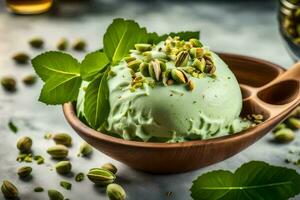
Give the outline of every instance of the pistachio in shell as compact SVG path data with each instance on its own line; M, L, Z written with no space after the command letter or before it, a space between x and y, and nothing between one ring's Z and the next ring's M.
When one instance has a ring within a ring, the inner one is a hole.
M53 146L47 149L47 153L51 155L52 158L57 159L62 159L67 157L68 155L68 148L66 146L62 145L56 145L54 146Z
M113 183L111 184L109 184L106 189L106 193L109 199L110 200L125 200L126 198L126 193L124 189L122 188L123 187L117 184Z
M56 172L60 174L67 174L71 172L72 166L70 162L71 161L62 161L58 162L55 166Z
M58 133L53 136L53 140L54 140L56 144L61 144L67 146L71 146L72 144L72 138L69 134L65 133Z
M97 185L104 186L109 185L107 184L113 183L116 178L116 176L110 171L106 169L100 168L92 168L94 169L90 169L87 175L88 179Z
M17 190L16 186L9 181L8 180L4 180L2 184L1 189L2 192L4 197L8 199L17 199L19 195L18 188Z
M31 151L32 143L32 139L29 137L25 136L25 137L20 138L17 143L17 147L21 153L27 153Z

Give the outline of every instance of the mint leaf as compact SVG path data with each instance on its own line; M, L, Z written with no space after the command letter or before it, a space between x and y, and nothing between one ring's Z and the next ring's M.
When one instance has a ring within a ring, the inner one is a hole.
M109 61L105 53L99 51L95 51L97 52L94 52L87 54L81 64L81 71L80 69L81 76L83 80L90 81L102 70L109 64Z
M84 110L85 116L87 120L91 127L95 129L99 129L101 126L106 120L109 113L110 108L109 103L109 92L107 80L108 74L108 70L106 70L106 72L102 75L103 74L100 75L91 82L90 83L87 88L86 91L84 103Z
M128 54L130 49L134 48L134 44L142 42L146 42L147 38L146 28L141 28L137 23L131 20L126 20L118 18L118 19L113 20L113 23L108 27L103 39L104 49L104 51L107 56L112 63L113 64L117 63L119 61Z
M154 32L150 33L148 33L148 38L147 42L152 44L156 44L167 39L169 35L170 36L173 37L178 36L183 40L187 41L188 40L192 38L194 38L199 39L200 35L200 32L198 31L193 32L191 31L188 31L184 32L177 32L179 33L172 32L168 34L158 35L158 34Z
M71 101L76 100L82 80L80 76L80 65L76 59L66 53L51 51L42 54L36 57L32 60L32 64L36 72L41 78L45 83L41 92L39 99L42 102L53 105L66 103Z
M192 198L195 200L221 200L244 199L282 200L286 200L300 193L300 175L295 170L282 167L272 166L260 161L252 161L243 165L233 173L229 171L219 170L206 173L197 178L190 189Z

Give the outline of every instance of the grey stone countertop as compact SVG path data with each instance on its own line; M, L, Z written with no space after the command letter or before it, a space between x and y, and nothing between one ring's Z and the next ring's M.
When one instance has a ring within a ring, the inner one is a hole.
M300 145L300 136L289 145L278 145L271 142L272 135L268 134L256 143L233 157L217 164L187 173L172 175L153 175L133 170L122 164L97 151L89 158L77 158L76 153L80 143L82 141L66 122L60 106L47 106L37 101L42 84L41 81L31 87L27 87L22 84L21 80L24 75L33 73L33 69L29 66L18 66L12 62L11 57L15 52L22 51L30 52L31 57L41 53L29 47L27 42L31 37L38 36L45 38L46 42L45 50L54 49L57 41L62 37L66 37L71 41L77 38L85 38L88 42L88 52L102 47L102 37L106 28L116 16L134 19L152 31L156 31L160 33L185 30L201 30L202 41L217 51L231 52L258 57L288 67L292 65L292 61L284 48L277 28L276 5L273 1L233 1L229 4L218 1L114 1L106 0L94 2L90 1L82 5L76 4L72 9L56 7L56 10L44 15L32 16L17 16L6 12L3 1L0 10L0 76L7 75L14 75L18 81L18 89L16 93L9 94L0 89L0 181L6 179L10 180L17 185L21 193L21 200L43 200L48 198L46 192L40 193L34 193L33 188L40 185L46 189L54 188L59 190L68 198L72 200L95 199L106 199L105 191L96 187L87 179L80 183L75 183L71 177L62 177L49 169L56 163L48 157L44 150L54 143L43 138L45 132L67 132L73 135L74 144L70 150L70 159L73 164L73 172L86 172L90 168L99 166L106 162L113 162L119 169L117 182L121 184L127 192L129 200L162 200L166 199L187 200L191 199L189 189L193 180L204 172L217 169L234 170L242 164L252 160L262 160L271 164L293 168L300 172L300 168L293 165L284 163L288 150ZM18 152L15 146L18 138L26 135L32 137L34 142L33 147L35 154L40 154L44 156L47 164L42 165L30 164L34 168L32 180L25 183L17 178L16 169L24 164L16 162ZM71 191L65 190L59 186L59 180L67 180L73 182L73 187ZM15 135L9 130L7 124L11 118L19 128L19 132ZM85 55L70 51L74 56L80 59ZM168 191L174 192L170 197L165 196ZM4 199L1 194L0 199Z

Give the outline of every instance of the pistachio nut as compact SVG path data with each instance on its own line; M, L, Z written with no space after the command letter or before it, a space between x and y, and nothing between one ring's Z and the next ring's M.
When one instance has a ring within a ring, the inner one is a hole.
M99 168L92 168L94 169L90 169L87 175L87 176L89 179L89 180L98 185L103 186L107 185L111 183L113 183L116 178L116 176L110 171L105 169Z
M67 146L71 146L72 142L72 139L70 135L66 133L58 133L53 136L53 140L54 140L56 144L61 144Z
M132 69L135 73L139 68L139 66L142 62L139 60L135 60L128 62L128 68Z
M32 158L35 160L38 165L45 163L44 162L44 158L42 157L43 156L37 155Z
M294 132L290 129L288 128L284 128L279 130L274 133L274 138L277 142L281 143L285 143L290 142L293 140L294 140L295 134L294 136Z
M67 190L71 190L72 186L73 185L69 182L65 181L61 181L60 184L60 186Z
M26 136L21 138L20 138L17 143L17 148L18 148L20 152L25 153L27 153L31 151L32 143L32 139Z
M58 42L56 48L57 46L57 49L61 51L65 51L68 47L68 40L65 38L61 38Z
M165 61L159 60L160 66L162 72L166 71L167 67L165 62L167 61Z
M202 48L191 48L189 51L192 58L202 58L205 52L206 51Z
M175 65L177 67L185 67L187 65L189 58L189 53L186 51L182 51L176 56Z
M112 183L114 184L109 184L106 189L106 193L109 199L110 200L125 200L126 198L126 193L125 191L120 185L116 184Z
M100 167L104 169L105 169L113 173L114 174L118 173L117 172L117 170L116 166L115 166L111 163L106 163Z
M29 61L30 57L28 56L29 55L23 52L19 52L21 53L18 53L14 55L13 56L12 58L16 63L21 64L27 64Z
M291 116L293 117L300 118L300 106L299 106L292 112Z
M148 63L144 62L142 62L139 67L139 69L142 75L146 77L149 77L150 76L149 73L148 69L149 65Z
M206 60L206 64L204 72L209 74L213 74L216 70L216 67L211 63L207 63L210 61Z
M22 80L25 85L32 85L36 82L37 78L35 75L29 75L25 76Z
M59 191L55 190L48 190L48 196L50 200L64 200L64 197Z
M300 120L296 118L292 117L291 117L287 119L286 124L289 128L294 129L300 129Z
M127 56L128 57L124 57L125 62L129 63L130 62L136 60L136 58L135 57Z
M82 142L82 145L81 143L78 155L81 156L87 156L91 154L93 150L92 146L85 142Z
M195 83L191 80L189 80L186 86L189 91L192 91L195 87Z
M193 47L202 47L203 46L202 43L197 39L193 38L189 40L189 41Z
M75 180L76 182L80 182L84 180L84 173L81 172L79 173L75 176Z
M44 44L44 42L42 38L38 37L34 38L32 38L29 42L30 46L34 48L42 48Z
M70 161L62 161L58 162L55 166L56 172L60 174L66 174L70 173L71 169L72 169L72 165L71 165Z
M151 46L153 45L150 44L135 44L135 49L139 51L140 52L150 51L151 50Z
M32 170L33 169L29 166L25 166L20 168L19 168L17 172L17 173L20 178L24 178L29 176L31 174Z
M87 46L85 41L82 39L77 39L73 44L72 48L77 51L84 51L86 47Z
M17 84L15 79L11 76L4 76L6 77L2 77L1 80L1 84L3 88L7 91L12 92L16 90L16 84Z
M57 145L53 146L47 149L47 153L51 155L52 158L57 159L62 159L68 156L68 148L66 146L62 145Z
M45 190L41 187L36 187L35 189L34 187L34 192L43 192Z
M178 83L186 83L186 76L185 76L184 72L181 71L177 69L172 69L171 74L174 81Z
M194 67L201 72L204 72L206 63L204 58L200 59L200 60L196 58L195 58L192 65Z
M1 189L2 192L4 197L8 199L17 199L19 195L18 189L17 189L15 185L14 185L10 182L8 180L4 180L2 184Z
M152 78L157 81L160 81L162 77L162 73L159 60L156 59L152 61L151 62L149 65L149 73Z
M280 130L284 128L287 128L286 124L282 123L278 125L274 128L273 133L278 132L276 131Z
M153 58L152 52L150 51L145 51L147 52L143 52L142 55L144 56L144 60L148 62L152 60Z

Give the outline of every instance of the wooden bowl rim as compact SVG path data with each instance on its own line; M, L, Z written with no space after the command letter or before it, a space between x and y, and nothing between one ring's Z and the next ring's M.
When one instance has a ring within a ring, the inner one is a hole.
M194 146L207 145L213 143L215 144L226 141L234 140L238 140L242 137L249 136L253 134L257 133L256 128L262 128L262 126L269 126L268 120L260 125L234 134L203 140L197 140L175 143L158 143L150 142L134 141L126 140L108 135L95 130L89 127L82 122L80 120L77 116L75 110L74 106L71 102L63 104L63 110L65 117L70 125L83 136L90 138L96 141L100 140L104 142L120 145L130 146L134 147L151 148L167 148L190 147ZM271 67L275 68L282 72L286 70L282 67L274 63L258 58L254 58L254 57L236 54L219 52L218 55L227 56L236 59L253 62L259 63L263 66L267 65ZM280 116L274 117L276 118Z

